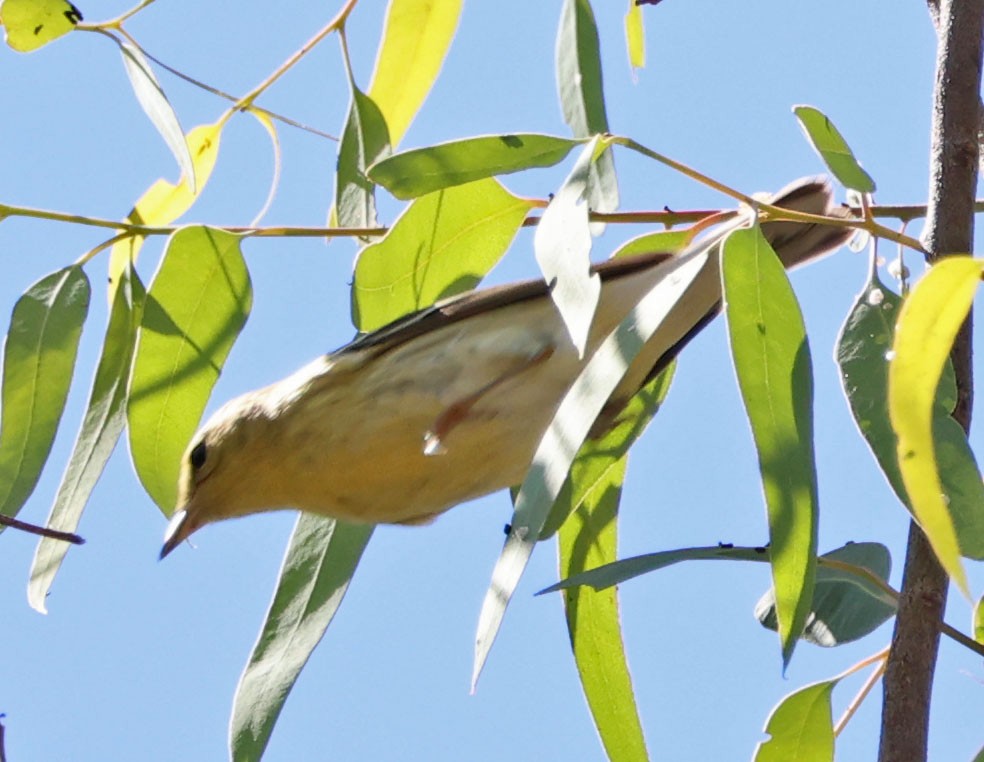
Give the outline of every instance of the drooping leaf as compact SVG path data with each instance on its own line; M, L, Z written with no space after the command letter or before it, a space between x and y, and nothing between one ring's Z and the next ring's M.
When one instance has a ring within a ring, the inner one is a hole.
M497 634L507 605L526 566L534 545L544 526L550 510L564 484L573 459L605 404L636 356L697 277L706 275L709 247L700 247L659 265L663 277L639 302L624 321L602 342L561 402L558 410L539 443L530 468L517 495L510 533L493 572L491 584L484 599L477 629L472 686L476 682Z
M353 525L306 513L300 513L284 558L273 599L236 691L229 730L230 756L236 762L253 762L261 759L284 703L312 651L320 641L341 603L373 529L372 525Z
M140 49L128 42L121 42L120 47L126 72L138 101L146 114L174 156L191 192L195 192L197 183L195 173L195 166L186 140L176 114L154 74L152 68Z
M856 300L841 330L836 353L845 394L859 429L900 501L912 512L898 463L898 439L890 423L888 405L888 368L896 321L902 306L902 299L889 289L873 274ZM956 388L952 367L948 362L937 390L933 413L933 432L940 476L962 555L977 559L984 558L984 487L975 458L962 427L951 417L956 401Z
M577 139L609 132L604 96L599 40L596 22L589 0L564 0L556 45L556 66L559 95L564 119ZM607 148L592 168L588 199L591 209L595 211L613 211L618 208L619 198L612 150Z
M949 257L937 262L913 290L900 311L893 346L893 358L889 365L888 402L891 423L898 437L898 460L904 485L914 514L944 568L965 595L970 596L966 576L960 557L960 548L941 480L934 445L933 416L939 381L955 336L967 314L981 278L984 262L967 257Z
M629 0L629 8L624 18L626 45L630 66L634 69L644 68L646 63L644 24L642 9L634 0Z
M83 18L81 12L71 3L66 0L4 0L0 5L0 24L4 26L6 42L13 49L19 52L30 52L72 31Z
M584 148L566 180L544 210L534 236L534 251L545 281L552 286L550 294L580 356L583 354L601 291L600 277L590 271L591 237L588 210L585 200L591 166L595 158L599 141L596 137Z
M375 67L368 93L384 116L392 147L398 145L429 92L440 70L455 34L463 0L390 0L383 37L378 49Z
M831 705L831 693L839 680L835 679L820 682L807 686L788 695L776 706L770 715L765 730L771 739L759 743L753 758L755 762L834 762L834 736Z
M384 187L399 199L409 199L446 188L482 179L532 168L553 166L563 160L572 149L586 141L532 133L483 136L451 141L433 146L405 151L386 158L371 166L367 173L370 179Z
M506 251L531 207L529 201L511 195L495 179L486 179L426 195L412 202L381 241L365 247L360 253L356 264L352 293L352 320L360 331L371 331L403 315L431 304L441 298L473 288Z
M196 185L193 191L185 176L176 184L163 179L156 180L140 198L125 220L129 223L154 226L171 224L190 208L203 190L211 174L217 159L223 122L196 126L187 134L187 143L195 168ZM144 237L137 236L122 240L113 246L110 254L109 275L109 302L111 306L120 273L136 262Z
M750 422L758 456L768 514L772 568L784 668L788 663L809 614L815 576L818 508L812 425L812 374L809 349L801 313L783 266L758 226L734 231L722 245L722 280L730 345L744 405Z
M144 487L166 515L174 509L181 456L196 427L225 360L251 309L252 293L248 272L240 251L240 236L201 226L184 227L171 236L147 295L133 366L127 412L130 449L134 467Z
M889 551L883 544L866 542L848 544L821 556L811 608L803 634L803 639L822 647L833 647L859 639L872 632L895 614L895 602L871 582L859 576L827 564L842 562L864 569L887 583L891 562ZM756 604L754 614L763 626L776 631L775 602L774 592L770 589Z
M793 110L807 138L831 172L845 187L864 193L873 193L876 188L874 180L860 165L844 138L827 116L814 107L798 105Z
M270 138L273 157L273 169L269 191L263 205L251 221L249 226L258 227L272 205L278 189L282 164L280 143L276 127L273 120L266 111L252 106L248 112L259 122ZM193 155L195 159L196 174L199 179L199 188L205 184L197 158Z
M100 359L95 374L86 411L73 450L50 511L47 526L73 533L78 526L84 507L109 458L124 427L126 394L137 331L141 318L145 295L143 287L135 271L128 269L124 273L111 310ZM28 586L28 601L35 610L46 614L46 598L59 568L69 548L67 543L49 538L42 538L37 547L32 564Z
M87 277L81 267L73 265L48 275L31 286L16 302L4 345L2 379L2 404L0 408L0 513L10 517L15 516L33 491L48 457L63 411L74 370L82 327L88 312L90 289Z

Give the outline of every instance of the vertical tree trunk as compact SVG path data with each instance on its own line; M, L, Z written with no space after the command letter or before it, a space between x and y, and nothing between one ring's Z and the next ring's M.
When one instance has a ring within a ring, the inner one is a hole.
M937 25L938 47L933 105L929 210L924 238L932 260L948 254L972 252L974 223L973 204L976 189L979 143L982 36L984 32L984 0L930 0L930 10ZM885 676L879 762L921 762L926 760L930 701L939 640L939 628L945 608L948 580L921 530L913 523L910 529L899 609ZM972 410L973 390L971 321L969 316L957 337L951 356L957 377L958 401L953 417L969 432Z

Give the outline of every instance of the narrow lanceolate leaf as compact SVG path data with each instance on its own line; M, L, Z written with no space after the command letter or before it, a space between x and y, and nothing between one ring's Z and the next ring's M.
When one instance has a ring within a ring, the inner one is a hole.
M252 106L248 112L259 122L270 138L273 158L273 168L270 186L267 196L261 208L250 222L251 227L259 226L274 201L279 185L282 164L280 143L276 127L273 120L266 111ZM196 159L196 174L199 179L199 186L204 185L205 180L201 178L201 173Z
M71 3L66 0L4 0L0 5L0 23L4 27L6 42L13 49L19 52L30 52L72 31L83 18L81 12Z
M195 168L196 185L193 191L185 176L176 184L163 179L156 180L140 198L127 217L127 223L142 225L169 225L190 209L207 183L217 159L223 122L196 126L187 134L187 143ZM109 304L113 305L113 295L121 273L136 261L144 240L142 235L122 240L113 246L110 254L109 275Z
M136 272L131 269L125 271L112 306L101 355L95 374L87 408L70 458L52 506L47 525L58 530L74 532L78 526L84 507L112 452L125 424L125 405L127 386L138 327L141 319L145 294ZM46 613L46 599L56 574L69 548L67 543L49 538L42 538L37 547L31 569L28 587L28 599L31 606L41 613Z
M196 182L194 163L176 114L146 59L140 49L127 42L122 42L120 46L125 68L138 102L173 154L191 191L195 192Z
M174 509L180 458L197 425L222 366L249 313L253 295L238 236L198 225L181 229L171 236L148 292L141 323L131 379L127 413L131 455L136 472L148 493L167 515Z
M807 138L831 172L845 187L864 193L873 193L876 188L874 180L860 165L844 138L827 116L817 109L809 106L802 105L792 108Z
M884 545L872 542L850 543L820 557L811 609L802 638L807 641L823 647L833 647L857 640L871 633L894 615L896 610L896 599L883 588L861 574L865 570L887 585L891 564L890 553ZM754 614L762 625L773 630L777 629L774 592L770 590L756 604ZM844 565L850 565L850 572Z
M678 253L691 243L694 236L693 230L666 230L642 234L623 243L612 253L611 258L624 257L659 252Z
M759 743L753 758L755 762L832 762L834 758L834 735L831 705L831 693L839 680L835 679L813 684L789 694L774 709L770 715L765 730L771 739Z
M373 528L369 525L352 525L301 512L295 527L282 566L273 599L236 691L230 724L230 758L236 762L254 762L261 759L283 705L297 678L340 606Z
M984 644L984 595L975 604L972 620L972 629L975 640L979 643Z
M367 173L370 179L384 187L399 199L412 199L431 192L477 180L533 168L553 166L563 160L574 147L584 143L586 139L573 139L533 133L519 133L473 137L398 153L371 166Z
M582 151L571 172L542 215L534 236L534 251L545 281L552 285L551 296L581 357L582 356L601 291L600 277L590 271L591 234L589 227L588 207L585 202L590 170L594 160L598 142L596 137Z
M510 533L493 572L491 584L484 599L477 630L472 686L476 683L497 634L508 603L527 564L534 545L544 526L551 508L562 488L573 460L606 402L633 361L695 279L704 273L709 258L707 246L659 264L663 277L635 307L625 320L602 342L561 402L557 412L539 443L530 468L517 495Z
M348 71L351 94L349 109L339 147L336 177L335 202L336 224L345 227L372 227L377 225L374 186L365 173L369 165L386 157L390 152L389 134L384 116L371 97L364 94L356 85L346 56L346 67Z
M855 302L841 331L836 353L844 390L859 429L900 501L912 513L898 461L898 439L889 419L888 396L889 360L895 332L895 326L903 301L873 274ZM948 507L962 555L976 559L984 559L984 487L976 461L963 428L951 417L956 401L956 388L951 365L947 364L935 395L932 424L935 450L944 494L948 496Z
M379 47L374 71L368 94L377 105L385 118L392 146L398 145L434 83L454 37L461 11L462 0L390 0L383 37Z
M722 246L722 279L730 344L739 385L756 446L768 514L771 561L784 668L788 663L809 615L815 577L818 507L813 445L812 401L812 374L809 349L800 310L782 264L757 226L734 231Z
M507 250L531 207L530 201L510 195L495 179L487 179L423 196L410 204L382 240L364 248L358 256L352 290L352 319L358 330L365 332L376 329L403 315L431 304L441 298L473 288Z
M616 560L617 516L629 447L638 437L664 398L672 375L672 366L634 397L620 417L620 425L600 439L588 441L583 445L551 514L551 520L557 512L568 518L559 529L559 573L564 577ZM564 600L568 631L583 690L600 737L610 760L644 760L648 758L644 736L636 705L622 636L617 591L613 589L600 592L578 588L567 591Z
M626 44L630 66L634 69L639 69L645 67L646 59L644 26L642 7L633 0L629 1L629 9L626 13L624 21L625 27Z
M913 513L929 540L941 564L965 595L969 595L966 576L960 558L960 548L940 478L933 437L933 411L939 381L955 336L967 314L981 278L984 262L967 257L950 257L937 262L917 285L903 305L897 324L893 351L894 355L889 367L888 402L891 421L898 438L898 461Z
M87 315L90 293L89 283L81 267L72 266L46 276L29 288L15 303L4 347L0 415L0 513L11 517L15 516L33 491L48 457L64 408L74 369L82 326Z
M556 44L556 66L559 95L564 119L578 139L609 132L604 97L599 38L594 16L589 0L564 0ZM587 199L593 211L613 211L618 207L619 197L612 152L609 148L598 159L591 171L591 183Z

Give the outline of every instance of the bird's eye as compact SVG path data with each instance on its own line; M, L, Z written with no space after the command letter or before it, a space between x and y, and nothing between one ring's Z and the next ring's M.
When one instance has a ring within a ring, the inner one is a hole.
M198 470L205 464L207 457L207 450L205 440L200 440L191 451L189 457L190 463L194 470Z

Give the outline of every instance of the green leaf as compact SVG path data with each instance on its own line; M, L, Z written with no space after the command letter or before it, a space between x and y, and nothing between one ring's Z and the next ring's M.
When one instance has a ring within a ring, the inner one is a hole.
M171 236L149 290L142 319L131 379L127 413L131 458L143 486L166 515L174 509L180 458L198 423L210 393L233 344L246 320L252 304L252 291L247 269L240 251L240 236L201 226L182 228Z
M577 139L610 132L606 114L598 32L593 12L589 0L564 0L556 44L556 66L559 95L564 119ZM592 168L588 199L591 209L595 211L613 211L618 208L619 196L612 151L607 149Z
M532 168L553 166L563 160L572 149L586 141L532 133L481 136L452 141L424 148L410 150L393 155L371 166L367 173L370 179L384 187L399 199L411 199L442 189L494 176L512 173Z
M0 6L0 24L4 26L7 45L19 52L30 52L74 30L78 23L84 19L81 13L72 3L63 0L4 0Z
M599 144L596 137L582 151L570 173L543 213L534 235L534 251L545 281L552 284L550 294L578 352L579 357L583 355L601 291L601 277L591 272L590 252L592 243L587 206L584 202L591 168Z
M258 638L237 687L230 724L230 757L236 762L252 762L261 759L283 705L311 653L320 641L341 603L373 529L372 525L353 525L305 513L300 513L284 558L275 593Z
M659 252L677 253L683 250L693 239L693 230L667 230L642 234L621 244L612 254L611 258L624 257Z
M196 194L195 166L183 131L179 123L177 116L157 80L147 60L139 48L127 42L121 42L120 47L126 72L138 101L146 114L175 158L192 195Z
M80 266L71 266L46 276L31 286L18 300L14 307L4 347L2 383L2 406L0 410L0 513L10 517L15 516L33 491L48 457L64 408L74 369L82 327L88 312L90 285Z
M398 145L434 83L453 40L461 12L462 0L390 0L383 37L378 48L377 58L369 92L385 118L392 147Z
M602 438L584 442L549 519L559 514L565 522L560 529L558 547L560 576L568 576L616 559L616 522L629 447L637 439L665 397L673 372L672 365L635 396L620 417L620 423ZM636 705L622 637L617 591L594 592L579 588L567 592L564 599L568 630L583 690L601 739L610 760L647 759L646 745ZM540 539L549 532L549 520Z
M624 18L626 45L630 66L634 69L645 68L646 57L643 14L642 9L634 0L629 0L629 8Z
M374 185L366 176L366 168L371 164L387 156L390 151L389 136L385 119L374 101L357 87L348 65L348 60L346 55L346 66L348 70L351 93L351 100L339 147L336 180L335 207L337 215L337 225L345 227L373 227L377 225Z
M833 647L859 639L872 632L896 613L895 600L872 582L848 571L828 565L823 562L844 563L867 570L887 583L891 562L888 548L878 543L850 543L820 557L811 609L803 635L804 640L825 647ZM763 626L773 630L777 629L774 592L770 590L755 605L755 616Z
M977 602L974 608L972 623L974 638L978 643L984 644L984 595Z
M902 299L889 289L872 273L869 281L855 302L841 330L836 352L845 394L858 427L899 500L912 512L898 463L898 439L891 425L887 401L889 358L894 337L896 320L902 308ZM956 400L955 380L951 364L947 363L935 397L932 428L940 476L962 555L977 559L984 559L984 487L975 458L962 428L951 416Z
M834 176L846 187L864 193L872 193L877 189L874 180L860 165L841 134L827 116L817 109L809 106L802 105L792 108L808 140Z
M754 757L754 762L832 762L834 758L834 736L831 705L831 693L839 680L835 679L813 684L789 694L775 707L768 720L764 731L772 737L758 745Z
M963 593L969 597L968 583L960 557L960 548L942 484L935 452L933 422L936 394L941 375L958 329L966 317L981 278L984 262L967 257L949 257L937 262L919 282L903 305L896 328L892 360L889 366L888 403L891 422L898 437L898 460L904 484L914 515L925 533L941 564Z
M722 246L722 279L730 344L741 393L755 441L768 511L771 560L784 668L788 664L810 610L816 566L818 506L813 446L812 405L813 390L809 347L799 307L782 265L758 226L734 231Z
M495 179L487 179L426 195L412 202L381 241L365 247L358 256L352 290L352 319L359 331L372 331L403 315L429 305L441 298L473 288L506 251L531 207L529 201L511 195Z
M714 242L659 264L653 271L653 286L619 325L598 347L559 405L558 410L539 443L530 468L517 495L510 533L494 569L491 584L484 599L477 630L472 684L476 682L497 634L509 600L526 566L534 545L544 526L550 510L565 482L573 459L590 432L592 425L635 358L699 276L708 276L707 264Z
M144 289L135 271L130 268L123 271L120 285L116 290L99 362L95 374L87 408L73 450L50 511L47 526L63 531L75 532L84 508L113 450L125 424L125 404L128 378L145 297ZM66 542L42 537L35 552L28 585L28 601L35 610L46 614L46 598L59 568L70 546Z

